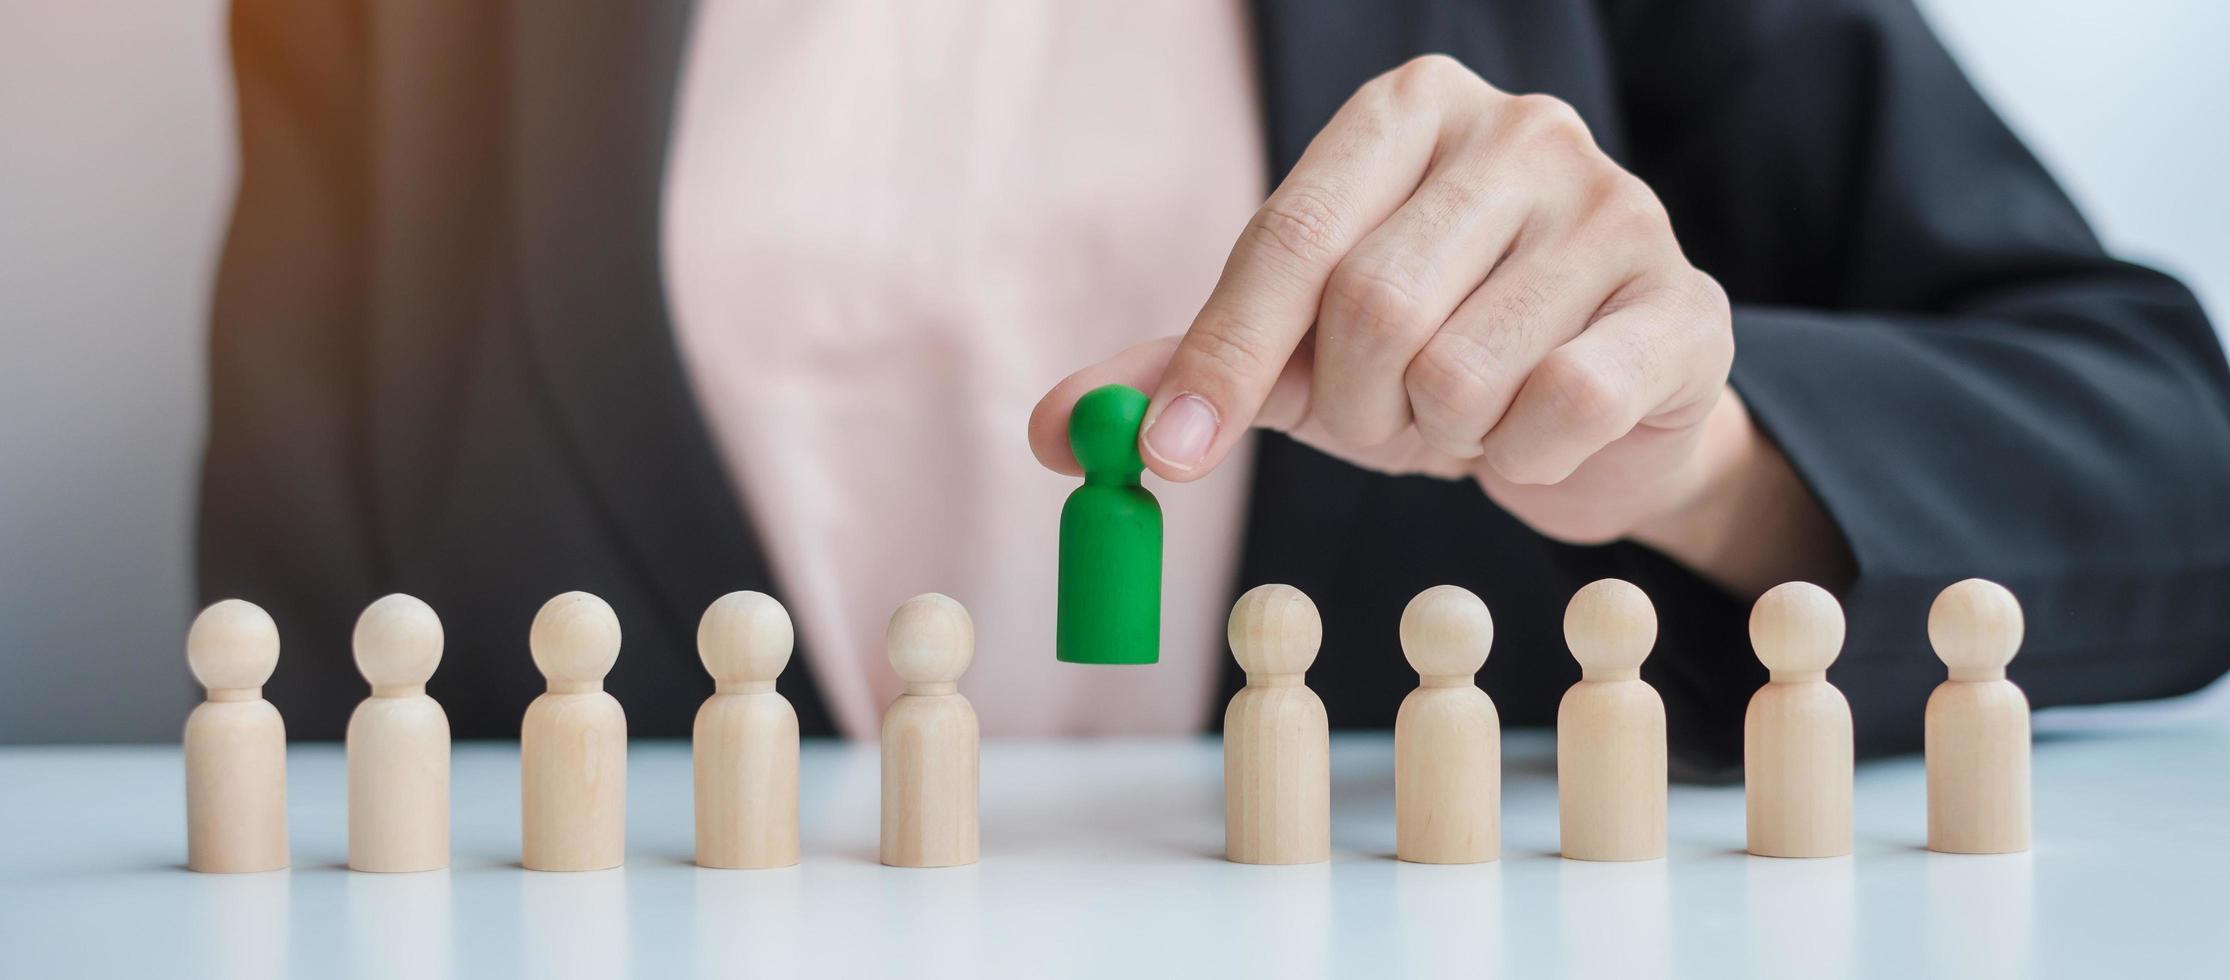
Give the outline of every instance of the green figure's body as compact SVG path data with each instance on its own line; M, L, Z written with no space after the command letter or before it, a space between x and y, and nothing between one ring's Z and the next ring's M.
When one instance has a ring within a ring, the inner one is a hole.
M1061 661L1100 664L1149 664L1157 662L1161 600L1163 521L1157 500L1139 483L1144 466L1136 446L1148 399L1143 393L1123 385L1107 385L1083 395L1073 411L1068 433L1072 450L1085 473L1085 483L1068 497L1061 516L1057 616L1057 657Z

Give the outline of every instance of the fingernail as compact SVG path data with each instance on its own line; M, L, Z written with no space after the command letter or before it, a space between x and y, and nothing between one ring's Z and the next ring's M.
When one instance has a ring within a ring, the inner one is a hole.
M1215 410L1203 397L1187 393L1170 402L1148 428L1144 440L1147 449L1163 462L1180 469L1191 470L1201 462L1216 435L1219 423Z

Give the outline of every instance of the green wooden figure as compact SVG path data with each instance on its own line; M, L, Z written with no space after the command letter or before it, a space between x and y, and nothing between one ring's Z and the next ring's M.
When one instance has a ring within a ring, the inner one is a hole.
M1150 664L1158 661L1164 521L1156 498L1140 484L1144 466L1137 447L1148 398L1140 390L1121 385L1106 385L1083 395L1074 408L1068 430L1072 451L1085 473L1085 483L1068 497L1061 515L1057 615L1057 656L1060 661L1097 664Z

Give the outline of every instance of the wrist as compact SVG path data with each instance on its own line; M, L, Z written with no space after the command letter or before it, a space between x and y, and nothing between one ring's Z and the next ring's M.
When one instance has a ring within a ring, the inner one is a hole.
M1636 526L1629 538L1693 565L1723 549L1734 524L1744 474L1754 466L1756 430L1740 397L1730 388L1724 388L1699 430L1696 446L1687 459L1688 474L1676 482L1663 510Z
M1667 555L1741 598L1753 598L1782 581L1805 580L1838 590L1855 574L1848 547L1840 532L1779 449L1754 422L1741 398L1728 387L1706 420L1690 462L1696 467L1685 492L1664 512L1635 529L1629 538Z

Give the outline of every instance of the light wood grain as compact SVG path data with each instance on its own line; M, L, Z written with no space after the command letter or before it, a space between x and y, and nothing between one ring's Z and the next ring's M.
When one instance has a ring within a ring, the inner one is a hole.
M2023 692L2004 676L2007 665L2017 652L2024 634L2023 614L2012 592L1987 580L1969 579L1945 588L1931 607L1927 628L1931 643L1950 677L1933 692L1925 707L1925 756L1928 797L1928 845L1931 850L1955 853L2008 853L2028 850L2031 842L2030 707Z
M886 653L906 687L884 714L881 735L881 862L889 866L921 868L969 865L979 860L980 730L975 710L956 687L974 655L974 626L964 606L948 597L934 593L913 597L895 611L886 631Z
M275 625L260 606L230 598L207 607L191 625L186 643L189 667L208 695L189 715L183 735L188 831L188 867L197 872L244 873L277 870L290 864L286 814L285 733L280 713L260 693L278 663L279 639Z
M1827 681L1825 672L1840 653L1846 626L1840 607L1827 591L1806 583L1785 583L1765 593L1755 604L1749 625L1753 649L1770 674L1770 681L1752 696L1745 718L1746 843L1750 853L1775 857L1828 857L1851 854L1854 747L1851 713L1845 696Z
M1493 623L1487 607L1475 594L1456 586L1442 585L1423 591L1408 604L1399 627L1405 657L1420 676L1420 686L1405 697L1398 711L1395 730L1396 855L1410 862L1455 864L1491 861L1499 857L1500 801L1500 724L1495 705L1473 680L1485 662L1493 639Z
M790 702L775 690L775 682L793 654L794 628L787 611L772 597L756 592L732 592L715 601L702 617L697 636L701 659L717 687L696 714L692 745L697 865L715 868L768 868L792 866L799 861L799 738L797 714Z
M537 614L529 637L534 661L547 680L549 690L530 704L521 728L522 865L537 871L585 871L618 867L624 860L627 725L620 703L602 689L602 681L615 662L622 640L616 615L599 597L572 591L551 599Z
M1305 673L1321 648L1322 624L1314 603L1291 585L1262 585L1249 591L1236 602L1228 622L1227 639L1248 681L1228 704L1223 726L1226 816L1226 857L1233 862L1253 864L1297 864L1329 861L1329 730L1323 702L1305 684Z
M1561 854L1578 860L1627 861L1660 858L1665 854L1668 773L1664 708L1658 693L1639 677L1639 669L1657 638L1654 608L1639 588L1618 579L1603 579L1582 588L1569 604L1563 626L1567 643L1582 669L1582 679L1563 696L1557 716L1557 754Z
M352 713L345 738L348 787L348 866L354 870L374 872L418 872L448 867L450 860L450 730L444 710L424 690L441 658L443 631L435 612L418 599L397 593L373 602L360 616L352 639L357 664L372 692Z

